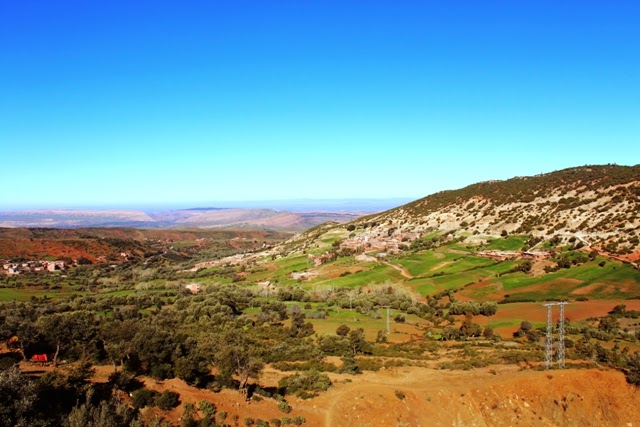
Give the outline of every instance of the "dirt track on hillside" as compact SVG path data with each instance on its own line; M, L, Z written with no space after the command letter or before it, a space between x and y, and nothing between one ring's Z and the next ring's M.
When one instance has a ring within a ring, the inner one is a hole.
M408 279L412 279L415 277L414 276L410 274L408 270L403 266L384 261L381 261L381 263L390 267L400 272L402 276Z

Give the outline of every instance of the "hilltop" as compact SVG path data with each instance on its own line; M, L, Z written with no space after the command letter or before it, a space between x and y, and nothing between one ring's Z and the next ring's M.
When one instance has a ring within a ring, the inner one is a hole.
M359 218L345 225L329 224L308 231L291 240L285 250L310 248L319 229L348 230L341 243L342 247L394 252L435 231L441 231L477 244L496 238L514 234L531 236L540 244L553 239L566 242L577 240L594 249L631 260L640 259L640 165L632 166L605 165L577 167L529 177L517 177L503 181L490 181L474 184L461 189L440 192L387 211Z

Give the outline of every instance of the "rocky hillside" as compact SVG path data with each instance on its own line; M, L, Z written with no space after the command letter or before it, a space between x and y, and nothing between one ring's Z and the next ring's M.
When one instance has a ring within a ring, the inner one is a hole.
M360 218L346 225L333 225L334 228L344 228L347 232L341 246L354 248L361 247L367 250L394 251L437 230L448 232L451 237L464 237L467 242L479 242L509 234L530 235L541 243L552 239L579 242L586 246L631 260L640 259L640 165L632 166L603 165L578 167L529 177L517 177L503 181L486 181L456 190L440 192L388 211ZM318 229L314 229L291 241L290 247L305 248L300 244L318 234Z

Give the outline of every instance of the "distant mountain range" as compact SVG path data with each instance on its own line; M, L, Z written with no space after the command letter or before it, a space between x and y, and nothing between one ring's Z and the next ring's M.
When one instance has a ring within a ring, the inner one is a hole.
M246 227L293 231L301 231L328 221L342 223L351 221L364 213L352 212L295 212L270 209L241 209L212 207L150 212L135 210L73 210L69 209L0 211L0 227L11 228L25 227L32 228L69 228L102 227L157 228L199 228L222 227Z

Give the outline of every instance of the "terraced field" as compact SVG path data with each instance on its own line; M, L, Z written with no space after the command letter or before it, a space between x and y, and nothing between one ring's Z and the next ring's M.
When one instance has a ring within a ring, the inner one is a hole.
M479 256L478 251L495 250L515 251L523 248L526 239L521 236L511 236L494 240L481 248L464 246L458 243L448 244L435 249L401 253L385 260L356 261L353 256L339 258L335 261L316 267L307 262L306 256L295 256L268 263L268 271L259 275L249 276L249 281L263 277L275 278L281 284L294 284L308 290L349 288L360 291L365 288L381 284L403 288L412 293L418 299L450 291L456 300L467 301L499 301L498 313L490 318L479 317L481 324L490 326L505 333L512 333L523 320L543 322L544 311L539 307L542 302L550 300L566 300L572 302L566 312L577 320L596 315L604 315L617 304L626 303L630 308L640 304L640 272L631 265L598 256L586 262L546 273L536 274L518 271L523 260L498 261ZM345 313L312 322L317 330L329 330L337 326L339 316L350 316L354 313ZM305 271L316 273L316 277L297 283L290 278L292 271ZM374 322L373 328L366 327L368 335L380 329L380 325ZM578 259L580 252L559 251ZM370 320L350 320L363 322L362 326L370 325ZM409 273L409 277L403 277L401 269ZM555 264L554 260L546 260L546 264Z

